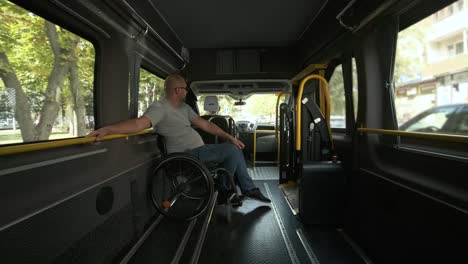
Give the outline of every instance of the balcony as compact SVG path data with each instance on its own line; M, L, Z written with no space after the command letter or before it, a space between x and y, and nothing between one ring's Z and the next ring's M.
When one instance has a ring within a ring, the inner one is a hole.
M468 53L463 53L465 54L460 54L440 61L427 64L427 65L423 71L423 76L439 76L451 73L460 72L460 71L468 69Z
M440 21L433 24L429 31L427 35L427 41L431 42L440 41L447 38L451 37L456 34L468 28L468 19L466 19L468 16L468 10L464 10Z

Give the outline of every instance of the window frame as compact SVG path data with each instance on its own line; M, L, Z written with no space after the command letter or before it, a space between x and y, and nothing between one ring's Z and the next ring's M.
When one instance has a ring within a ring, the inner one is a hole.
M129 102L128 106L129 118L138 118L139 96L139 92L140 80L141 68L148 72L161 79L164 80L168 74L162 71L148 59L139 53L134 52L129 54L129 76L130 74L129 83L129 96L128 100Z
M329 82L336 72L337 67L341 66L342 68L343 87L344 91L343 91L345 99L345 127L343 128L331 127L332 131L340 133L352 134L356 125L357 121L357 113L360 105L353 103L359 98L359 92L357 64L355 57L349 54L345 54L337 63L333 64L334 67L328 79ZM354 87L353 68L353 63L356 67L356 87ZM357 94L356 92L357 98L355 98L354 93L354 88L356 88Z
M433 157L438 157L451 160L468 161L468 154L466 151L466 145L449 141L436 140L425 138L418 138L399 136L393 136L397 140L395 144L393 144L393 148L397 149ZM464 107L457 104L459 103L454 103L450 105L442 105L437 107L455 107L452 118L451 116L444 125L444 129L450 129L453 131L456 127L456 123L459 119L459 114ZM436 21L440 21L448 16L448 10L450 6L448 6L426 15L425 15L412 23L408 25L404 25L404 28L400 23L400 29L406 29L435 14ZM460 41L457 41L450 43L452 45L454 54L447 57L452 57L456 55L456 44ZM459 136L461 135L451 131L450 135ZM395 44L394 60L396 60L396 51L397 47ZM424 111L412 118L414 119L425 112ZM444 47L448 54L448 49L449 45ZM394 103L393 107L396 113L397 109ZM402 126L398 126L398 131L404 131L399 128ZM427 109L427 111L438 106ZM414 133L423 133L421 132L411 132ZM408 124L407 122L402 125ZM455 3L450 4L454 5Z

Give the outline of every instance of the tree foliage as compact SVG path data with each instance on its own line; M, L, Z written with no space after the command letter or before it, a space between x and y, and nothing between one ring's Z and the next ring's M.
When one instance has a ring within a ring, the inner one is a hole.
M402 31L398 34L398 38L394 72L394 78L396 87L409 81L422 78L423 67L426 63L427 52L426 47L426 35L430 27L430 23L431 16Z
M217 95L220 110L217 114L224 115L228 115L232 117L237 121L244 120L255 121L267 123L274 123L276 108L277 96L274 94L252 94L248 99L244 100L246 104L242 106L236 106L235 104L236 100L231 97L227 95ZM198 105L201 115L208 114L203 110L204 102L206 95L201 95L198 99ZM285 97L281 97L280 103L284 102Z
M138 101L138 116L141 116L151 104L154 101L160 100L161 96L164 96L164 80L149 72L142 68L140 70L139 86Z
M338 65L329 81L329 91L330 97L331 115L345 116L345 96L342 66Z
M55 25L7 1L0 1L0 66L0 76L4 85L0 85L0 96L13 98L13 103L3 103L0 118L12 118L13 113L21 128L21 133L24 141L47 140L53 130L62 129L69 132L70 136L80 136L86 134L86 126L90 120L90 111L93 107L92 97L93 89L95 52L91 43L62 28Z

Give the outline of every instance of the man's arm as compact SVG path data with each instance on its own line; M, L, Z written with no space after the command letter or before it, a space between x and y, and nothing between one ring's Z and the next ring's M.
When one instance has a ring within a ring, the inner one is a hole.
M111 134L117 134L121 133L124 134L128 134L135 133L140 131L151 127L151 121L147 117L143 116L142 117L133 119L122 121L112 125L106 126L94 131L87 135L87 137L96 137L96 140L101 140L105 136Z
M241 149L242 149L246 146L242 142L233 136L227 133L223 130L213 123L210 122L198 116L193 119L191 123L196 126L209 133L226 139L228 140Z

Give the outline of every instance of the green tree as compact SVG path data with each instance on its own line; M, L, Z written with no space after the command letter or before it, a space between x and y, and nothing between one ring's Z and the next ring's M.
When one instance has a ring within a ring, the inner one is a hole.
M341 116L346 117L346 102L344 86L344 79L343 74L342 65L337 65L334 72L328 83L330 98L331 115L337 116ZM357 69L354 57L352 60L352 90L354 113L354 119L357 115L358 95L358 90Z
M277 96L274 94L257 94L252 96L246 100L246 106L245 111L249 114L259 117L261 122L268 122L272 123L275 119L276 110ZM284 101L284 96L281 100L280 103Z
M139 106L138 105L139 116L143 114L146 110L154 101L158 101L164 94L164 80L149 72L143 69L140 69L139 90L138 98Z
M409 27L398 34L398 38L394 74L395 84L398 86L410 80L419 79L422 77L423 68L426 64L426 40L425 38L430 28L432 18L428 17L414 25Z
M342 66L338 65L329 81L328 87L330 96L331 115L345 116L345 99L344 86Z
M84 41L75 35L7 1L0 1L0 18L3 23L0 26L0 77L6 87L12 88L15 105L15 116L20 126L23 141L32 141L48 139L61 108L64 103L72 107L75 116L77 135L85 135L85 129L86 105L92 104L89 100L92 89L94 62L94 49L89 42Z

